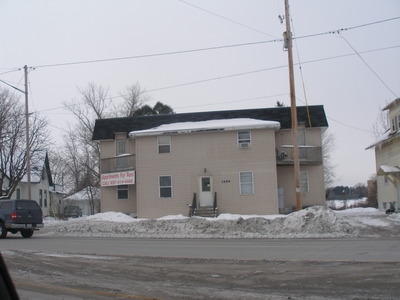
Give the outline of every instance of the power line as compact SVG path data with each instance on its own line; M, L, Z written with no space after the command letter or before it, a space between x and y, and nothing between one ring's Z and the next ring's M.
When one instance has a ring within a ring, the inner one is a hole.
M242 76L251 74L273 70L277 69L286 68L287 66L286 64L284 65L276 66L272 67L249 71L238 73L221 76L205 79L183 83L156 88L150 90L146 90L146 92L154 92L169 89L185 86L203 83L224 79ZM347 54L318 59L302 62L302 64L307 64L314 63L336 59L357 55L357 54L353 53L349 53L351 54ZM376 49L359 52L361 54L376 52L391 49L400 48L400 44L395 46L393 46ZM65 107L56 107L54 108L49 108L39 112L61 109ZM124 97L124 95L120 95L118 96L114 96L108 97L111 99L115 99ZM299 65L299 63L294 63L294 65Z
M189 82L168 86L163 87L150 90L147 92L151 92L163 90L179 87L196 84L203 83L216 80L242 76L262 72L268 71L276 69L285 68L288 66L286 64L284 65L277 66L250 71L238 73L222 76L200 80ZM357 55L355 53L351 53L347 54L318 59L302 62L302 64L306 64L319 62L346 57ZM360 52L361 53L368 53L385 50L400 47L400 45L394 46ZM301 63L294 63L294 65L298 65Z
M74 65L85 64L105 62L125 60L145 58L162 56L166 56L179 54L190 53L205 51L217 50L221 49L237 47L246 46L256 45L270 43L279 41L281 40L270 40L266 41L251 42L238 44L219 46L201 48L184 50L175 51L159 53L148 54L132 56L121 57L92 60L80 61L51 64L39 65L34 67L37 68L54 67L63 66Z
M231 19L215 13L211 11L205 9L183 0L177 0L183 3L188 5L205 12L218 17L225 20L230 22L241 26L256 32L261 33L268 36L275 38L278 38L274 36L257 29Z
M136 59L153 57L174 55L178 54L191 53L215 50L238 47L256 45L278 42L282 42L284 40L282 38L278 39L263 41L243 43L233 44L229 45L217 46L193 49L157 53L140 55L121 57L100 59L79 61L39 65L32 67L33 68L57 67L62 66L76 65L85 64L106 62ZM395 20L400 18L400 17L396 17L387 19L364 24L346 28L320 33L296 37L293 37L293 39L299 39L312 37L322 35L338 33L338 32L345 31L376 24ZM1 75L21 70L23 68L8 68L12 70L5 72L0 74Z
M378 21L367 23L350 27L338 29L320 33L306 35L297 37L293 37L293 39L300 39L314 37L323 35L341 33L339 32L347 31L360 28L363 27L374 25L381 23L392 21L399 19L400 19L400 17L394 17L392 18L386 19Z
M349 42L344 36L339 33L339 35L346 43L355 53L361 60L366 66L378 79L397 99L398 97L399 96L395 93L393 91L386 83L372 68L360 54Z

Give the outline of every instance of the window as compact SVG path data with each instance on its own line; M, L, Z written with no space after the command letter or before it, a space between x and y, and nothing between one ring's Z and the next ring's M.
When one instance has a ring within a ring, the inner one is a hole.
M251 172L240 172L240 194L243 195L249 195L254 194L253 175L253 173Z
M300 171L300 191L303 192L308 192L309 190L309 183L308 172L306 171Z
M172 196L172 177L170 176L160 176L159 179L159 184L160 198L171 198Z
M120 200L127 200L128 198L128 185L118 185L117 188L117 199Z
M251 135L250 131L238 131L238 137L237 135L238 141L238 147L241 148L247 148L251 147Z
M47 207L47 190L44 190L44 207Z
M126 140L124 139L122 140L117 140L116 143L116 154L117 156L123 154L128 153L127 150L126 144Z
M171 144L171 140L170 136L158 136L158 153L170 153Z
M394 116L391 120L392 130L392 132L395 132L399 130L400 128L400 115L398 115Z
M43 207L43 193L42 189L39 189L39 203L40 207Z
M16 191L16 199L21 199L21 191L22 190L18 189Z
M124 154L128 153L127 148L127 141L126 139L122 139L120 140L116 140L116 156L120 156ZM116 169L118 170L125 169L129 167L129 161L128 157L124 156L120 157L117 157L116 160Z

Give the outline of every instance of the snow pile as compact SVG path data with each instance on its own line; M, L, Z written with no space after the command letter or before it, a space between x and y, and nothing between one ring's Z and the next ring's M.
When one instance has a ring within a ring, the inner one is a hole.
M57 222L53 227L49 221L45 226L47 234L70 236L112 237L155 238L333 238L358 236L358 230L359 226L355 226L356 223L349 223L345 215L341 215L331 210L319 206L315 206L287 215L263 216L244 216L225 214L214 219L197 217L188 218L181 215L175 216L169 216L155 220L135 219L120 213L104 213L84 218L72 219L68 221Z
M352 208L361 207L367 206L366 205L369 199L366 197L357 199L341 200L327 200L326 203L328 208L335 210L340 210Z

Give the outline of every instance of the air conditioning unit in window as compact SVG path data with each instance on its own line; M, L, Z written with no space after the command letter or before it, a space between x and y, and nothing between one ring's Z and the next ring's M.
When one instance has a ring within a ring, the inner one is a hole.
M250 146L250 144L248 143L241 143L239 144L240 148L246 149L244 148L249 148Z

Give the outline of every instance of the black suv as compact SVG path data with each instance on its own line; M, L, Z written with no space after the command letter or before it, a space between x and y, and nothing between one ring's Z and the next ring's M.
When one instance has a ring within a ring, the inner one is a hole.
M0 200L0 238L2 239L6 238L8 232L14 233L20 232L24 238L30 238L33 234L34 230L38 230L39 228L43 228L43 214L41 209L37 202L33 200L10 200Z

